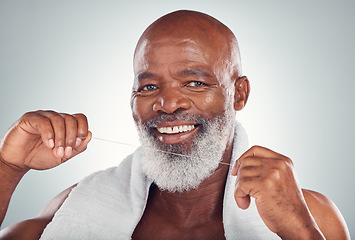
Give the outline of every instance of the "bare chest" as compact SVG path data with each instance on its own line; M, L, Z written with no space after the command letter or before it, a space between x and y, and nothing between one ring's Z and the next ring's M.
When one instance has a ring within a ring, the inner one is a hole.
M152 239L157 240L164 239L175 240L173 239L182 240L202 239L207 240L212 239L214 240L225 239L223 226L222 219L216 219L204 224L192 226L176 224L173 220L168 222L166 219L160 218L157 214L153 214L148 211L143 216L141 220L137 226L132 236L132 240L143 239L147 240Z

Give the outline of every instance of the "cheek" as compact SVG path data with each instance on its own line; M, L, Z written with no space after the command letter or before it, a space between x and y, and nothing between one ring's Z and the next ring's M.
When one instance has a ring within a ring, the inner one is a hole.
M133 98L132 101L131 107L132 111L132 114L133 118L137 124L141 122L142 122L143 118L147 115L148 110L147 103L141 99L137 98Z
M199 97L195 97L193 100L194 104L200 111L209 112L216 112L223 111L225 106L225 96L223 93L219 92L217 93L210 93Z
M210 105L213 101L213 97L212 96L208 96L203 100L203 104L206 105Z

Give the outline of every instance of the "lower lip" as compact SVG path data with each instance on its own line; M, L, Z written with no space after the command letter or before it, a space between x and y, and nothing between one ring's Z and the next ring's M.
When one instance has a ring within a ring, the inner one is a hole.
M173 134L165 134L161 133L156 129L154 129L154 132L158 139L164 144L179 144L187 141L190 139L197 133L199 126L196 126L195 128L189 131Z

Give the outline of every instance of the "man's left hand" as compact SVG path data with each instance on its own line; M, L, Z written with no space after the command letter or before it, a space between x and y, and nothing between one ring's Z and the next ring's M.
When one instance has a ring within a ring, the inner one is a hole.
M246 209L250 206L251 197L254 197L257 209L263 221L270 230L277 234L283 239L324 239L317 225L308 208L300 187L296 179L295 173L292 161L287 157L263 147L255 146L251 148L240 157L232 170L232 175L237 176L234 196L237 204L241 209Z

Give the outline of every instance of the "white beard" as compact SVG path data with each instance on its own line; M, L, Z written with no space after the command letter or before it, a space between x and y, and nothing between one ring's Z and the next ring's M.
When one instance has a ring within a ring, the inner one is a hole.
M201 123L202 131L198 132L197 137L189 148L189 151L183 150L185 145L163 145L152 136L148 129L149 125L154 125L147 123L148 127L144 127L138 131L142 145L141 154L142 168L147 177L153 181L162 191L166 190L172 192L182 192L197 189L201 182L210 176L217 168L226 149L226 147L232 136L231 131L234 132L234 115L229 111L222 116L214 118L213 120L207 120L199 118L194 118L194 120L200 119ZM173 119L187 119L180 115Z

